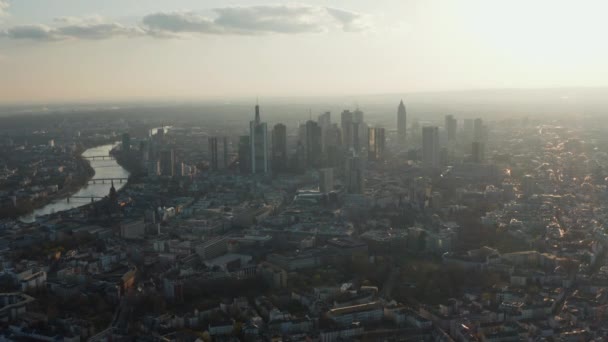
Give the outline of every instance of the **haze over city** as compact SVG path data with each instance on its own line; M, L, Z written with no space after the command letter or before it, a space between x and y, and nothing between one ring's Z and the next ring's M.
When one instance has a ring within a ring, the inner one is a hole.
M163 342L345 342L465 342L608 341L608 84L607 3L602 1L384 0L316 0L295 2L243 0L0 0L0 341L103 342L154 341Z
M29 102L198 99L246 97L353 95L502 88L606 87L608 49L601 36L608 28L603 16L608 7L604 1L485 1L477 0L453 1L421 0L266 2L243 1L153 0L148 1L124 0L91 1L55 0L51 4L38 0L1 0L0 6L0 103Z

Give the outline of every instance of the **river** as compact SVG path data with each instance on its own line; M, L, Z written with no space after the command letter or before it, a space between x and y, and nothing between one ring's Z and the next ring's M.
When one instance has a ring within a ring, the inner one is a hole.
M35 210L31 213L20 218L22 222L34 222L36 218L42 216L57 212L72 209L91 203L91 195L96 202L101 197L107 196L111 187L111 183L107 182L104 184L99 183L86 185L71 196L81 197L85 198L71 198L69 202L64 198L55 200L41 208ZM107 160L91 160L90 165L96 171L92 179L105 178L125 178L129 177L129 172L123 168L113 159ZM116 145L109 144L88 149L82 153L83 156L94 156L109 155L110 150ZM116 182L114 185L117 191L127 184L126 182Z

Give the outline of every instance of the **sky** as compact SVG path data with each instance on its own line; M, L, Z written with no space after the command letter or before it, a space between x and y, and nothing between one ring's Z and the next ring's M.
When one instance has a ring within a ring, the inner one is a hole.
M607 1L517 0L331 0L306 1L204 0L0 0L0 103L75 101L190 99L245 97L350 95L499 88L608 87L608 48L604 35L608 30Z

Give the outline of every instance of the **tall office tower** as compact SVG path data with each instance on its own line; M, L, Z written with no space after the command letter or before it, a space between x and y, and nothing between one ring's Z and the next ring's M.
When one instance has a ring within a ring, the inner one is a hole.
M352 125L352 141L351 146L353 150L357 153L361 152L361 147L362 133L361 135L362 127L362 123L357 122L353 122Z
M274 126L272 132L272 169L274 173L278 173L286 171L287 167L287 146L286 125L278 123Z
M434 126L425 126L422 130L422 154L423 166L435 168L439 167L440 158L439 151L439 131L438 127Z
M353 146L352 146L355 152L359 153L366 144L368 137L368 127L364 120L364 113L358 107L353 114Z
M318 122L322 129L324 129L328 128L331 124L331 112L326 112L324 113L319 115L318 118Z
M216 137L209 137L208 139L209 153L211 161L210 164L211 170L216 171L217 171L219 167L218 164L218 138Z
M129 133L124 133L122 136L122 150L126 152L129 152L131 148L131 139Z
M353 113L348 110L344 110L341 115L342 142L345 149L349 150L348 149L352 147L353 135Z
M321 149L322 153L325 153L326 151L327 146L326 135L327 130L331 127L331 114L330 112L326 112L324 113L319 115L318 118L318 122L321 128Z
M346 185L348 193L357 194L362 194L364 191L364 174L363 165L361 159L357 156L354 155L347 158L345 171L346 175Z
M325 145L324 152L324 158L326 166L339 167L343 165L342 158L342 141L340 127L335 123L323 132Z
M251 173L251 159L250 136L240 136L239 139L238 151L239 167L239 171L244 174Z
M406 132L407 128L406 113L406 109L402 99L398 107L397 120L398 142L400 146L404 146L406 142Z
M160 172L162 176L168 176L173 177L175 173L175 154L173 149L166 149L161 151L160 156Z
M385 142L385 128L369 128L368 131L368 160L384 160Z
M464 119L463 132L465 141L470 142L474 140L473 134L474 128L474 120L472 119Z
M478 118L474 120L473 129L473 141L478 141L480 142L484 140L484 129L483 122L481 118Z
M333 168L321 168L323 169L319 169L319 186L320 192L324 193L328 193L334 190L334 181Z
M484 160L485 155L484 150L484 146L483 142L476 141L472 143L472 161L475 163L482 163Z
M318 167L320 164L322 155L321 152L321 142L322 132L321 128L317 122L310 120L306 124L306 158L308 167Z
M447 139L448 143L450 143L455 142L456 138L457 128L457 121L454 117L453 115L446 115L445 118L445 127L447 135Z
M229 162L229 146L228 137L223 137L223 160L221 165L222 165L224 169L228 168Z
M139 151L141 159L145 166L145 164L149 159L149 150L147 145L147 141L141 140L143 141L140 141Z
M268 173L268 149L267 128L267 124L260 121L260 114L259 105L256 104L255 109L255 120L250 122L250 137L251 159L251 172L255 174L258 173Z
M364 115L363 111L361 111L358 107L353 114L353 122L359 123L363 123L364 121Z

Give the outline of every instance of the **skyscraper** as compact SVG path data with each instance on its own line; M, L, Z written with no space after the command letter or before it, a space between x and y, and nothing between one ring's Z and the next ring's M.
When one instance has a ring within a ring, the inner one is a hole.
M267 127L267 123L261 122L259 105L256 104L255 109L255 120L250 122L250 137L251 159L251 172L255 174L258 173L268 173L268 150Z
M330 112L326 112L324 113L319 115L318 118L318 122L321 128L321 152L324 153L326 152L327 148L326 134L327 130L331 127L331 114Z
M321 157L321 138L322 134L321 132L321 128L317 122L310 120L306 122L306 154L307 166L312 167L317 167L320 165Z
M211 158L210 164L211 170L216 171L218 170L218 138L216 137L209 137L208 141L210 160Z
M434 126L425 126L422 130L422 156L423 166L435 168L439 167L440 158L439 151L439 131L438 127Z
M238 151L239 169L241 173L246 174L251 172L251 157L250 136L240 136L239 139Z
M378 161L376 160L381 160L384 158L385 142L385 128L368 128L368 148L367 146L368 153L368 159Z
M318 122L322 129L324 129L328 128L331 124L331 112L326 112L324 113L319 115L318 118Z
M334 188L334 181L333 168L322 168L324 169L319 169L319 186L320 192L324 193L328 193L332 191Z
M406 109L402 99L398 107L397 120L398 142L400 146L404 146L406 142L406 132L407 128L406 113Z
M209 137L208 141L210 161L210 166L212 170L216 171L220 169L224 169L228 167L229 158L228 155L228 137ZM221 140L221 145L219 144Z
M357 156L352 156L347 158L346 166L345 170L346 174L346 189L349 193L356 194L362 194L364 191L364 174L363 165L361 159Z
M484 130L483 121L481 118L477 118L474 120L473 129L473 141L480 142L484 140Z
M473 135L474 127L474 120L472 119L464 119L464 123L463 130L465 141L470 142L474 141L474 133Z
M361 149L361 144L362 134L361 134L363 124L359 122L353 122L351 131L352 137L351 147L355 152L359 153Z
M353 139L353 113L348 110L344 110L341 115L342 142L345 149L348 149L352 147Z
M353 122L360 123L360 124L364 122L364 115L363 111L361 111L358 107L353 114Z
M173 149L167 149L161 151L160 156L160 172L162 176L166 176L173 177L175 172L175 154Z
M341 132L337 124L335 123L323 132L325 145L324 150L325 165L327 166L338 167L344 165L342 161L343 154L342 153L342 143Z
M279 123L274 126L272 132L272 166L273 172L278 173L285 171L287 167L287 149L286 126Z
M357 108L353 113L353 127L352 136L353 134L352 142L352 146L355 152L359 153L363 147L367 144L368 134L368 127L364 120L364 112Z
M455 142L456 138L457 126L457 121L454 117L453 115L446 115L445 118L445 127L447 135L447 139L448 143L450 143Z
M484 145L482 142L476 141L472 143L472 161L475 163L482 163L484 160Z
M223 140L223 156L222 165L224 169L228 168L229 162L229 148L228 137L224 136L222 140Z

